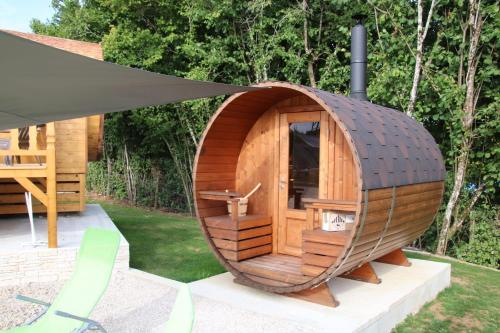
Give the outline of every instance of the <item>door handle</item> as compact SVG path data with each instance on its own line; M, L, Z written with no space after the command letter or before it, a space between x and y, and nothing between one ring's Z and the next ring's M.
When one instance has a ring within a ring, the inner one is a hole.
M280 190L284 190L285 188L285 186L287 183L283 176L280 176L279 183L279 188Z

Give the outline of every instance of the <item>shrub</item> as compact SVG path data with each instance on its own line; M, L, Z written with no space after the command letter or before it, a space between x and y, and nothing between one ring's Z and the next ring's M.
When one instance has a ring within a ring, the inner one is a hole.
M469 236L468 242L463 242L455 248L457 258L470 262L495 268L500 268L500 222L498 218L498 213L495 207L488 206L479 208L471 213L470 219Z

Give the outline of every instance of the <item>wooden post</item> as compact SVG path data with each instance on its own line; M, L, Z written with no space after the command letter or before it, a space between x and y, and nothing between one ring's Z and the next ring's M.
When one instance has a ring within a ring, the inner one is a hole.
M305 205L306 211L306 219L305 230L313 230L314 228L314 216L315 212L314 211L314 207L311 206L313 205Z
M397 249L393 251L375 260L375 261L388 264L403 266L407 267L411 266L411 264L401 249Z
M10 150L18 151L19 149L19 129L15 128L10 130L10 141L11 139L10 146ZM13 165L17 162L17 158L21 158L14 155L11 155L10 158L10 164Z
M38 149L37 144L37 129L36 125L34 126L30 126L29 129L29 150L36 150Z
M10 149L15 151L19 150L19 129L15 128L16 129L11 129L10 132L11 144Z
M46 131L47 153L46 161L47 179L47 199L48 203L47 208L48 234L48 248L57 248L57 200L56 177L56 172L55 139L56 141L55 132L55 123L47 123Z
M78 175L79 179L79 200L80 210L82 213L85 209L86 188L86 174L80 174Z
M235 198L233 198L229 200L231 203L231 219L232 221L237 223L239 219L239 199Z

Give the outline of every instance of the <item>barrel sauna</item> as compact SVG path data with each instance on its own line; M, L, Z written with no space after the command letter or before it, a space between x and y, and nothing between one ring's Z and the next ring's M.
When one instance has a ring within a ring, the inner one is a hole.
M397 257L400 248L422 235L433 221L443 197L445 169L440 151L432 136L423 126L403 113L389 108L312 88L283 82L268 82L256 85L264 89L232 95L215 113L204 132L197 151L193 172L196 213L209 245L222 265L235 276L236 282L270 292L294 295L310 295L332 277L343 276L364 279L371 274L369 263L375 259ZM322 231L321 224L323 212L337 212L354 218L343 231ZM247 193L260 182L260 188L249 198L246 217L236 215L238 197ZM233 210L228 214L228 200Z

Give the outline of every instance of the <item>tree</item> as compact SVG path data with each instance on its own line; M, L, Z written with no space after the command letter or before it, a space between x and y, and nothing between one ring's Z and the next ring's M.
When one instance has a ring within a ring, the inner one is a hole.
M415 66L412 87L410 94L410 98L406 112L408 116L412 116L415 109L415 105L417 98L418 86L420 82L420 79L422 68L424 42L428 32L432 18L433 13L436 2L435 0L432 0L427 15L425 26L423 24L423 11L424 13L423 4L423 0L418 0L417 3L418 12L417 27L417 45L415 57Z
M350 32L354 14L369 14L365 22L368 33L368 97L373 102L407 112L430 131L441 148L448 172L445 199L436 223L422 238L421 245L428 250L444 252L454 254L471 240L484 239L475 234L488 229L492 214L484 211L498 208L498 185L500 181L500 97L498 90L500 73L497 48L499 13L498 0L459 0L373 0L367 1L271 0L138 0L130 1L108 0L54 0L55 16L48 22L33 21L32 27L35 32L102 43L107 60L134 67L195 79L241 84L251 84L265 80L280 80L313 86L339 94L349 94ZM128 193L138 204L187 211L192 207L190 170L197 142L206 124L221 101L221 97L106 116L106 162L93 164L89 174L90 188L101 189L119 198L127 198ZM497 262L496 258L487 258L486 262ZM124 152L127 146L128 170Z
M481 86L476 84L476 73L481 55L480 50L480 40L483 23L483 18L480 6L480 0L469 0L469 12L468 25L466 28L469 32L468 36L469 42L466 73L465 78L465 100L463 105L461 118L462 136L458 158L454 175L453 187L446 207L440 232L436 252L443 255L446 252L448 240L450 236L450 226L452 225L452 218L455 212L460 194L464 184L469 162L469 154L474 141L473 130L474 122L476 114L476 107L480 92ZM472 202L475 203L482 191L484 185L480 185ZM463 223L457 219L455 227L451 229L455 233L457 227Z

